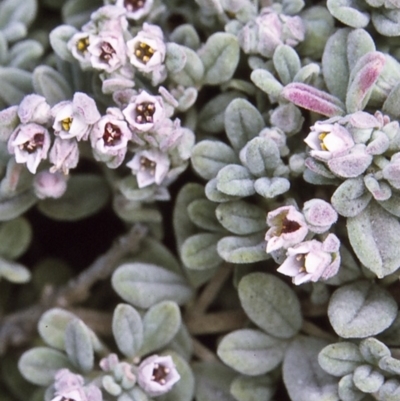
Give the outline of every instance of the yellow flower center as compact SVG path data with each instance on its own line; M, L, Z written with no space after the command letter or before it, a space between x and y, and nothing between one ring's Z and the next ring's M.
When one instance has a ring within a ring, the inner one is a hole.
M149 61L155 52L155 50L144 42L139 42L135 49L135 54L138 59L145 64Z
M69 131L71 127L72 121L73 123L73 119L72 117L68 117L62 120L61 121L61 125L64 131Z
M329 133L327 132L321 132L323 133L319 134L318 138L320 141L320 145L322 150L327 151L328 149L324 142L324 140Z
M89 42L89 38L87 37L85 38L83 38L77 41L76 46L77 50L82 53L86 53L87 51L87 49L90 43Z

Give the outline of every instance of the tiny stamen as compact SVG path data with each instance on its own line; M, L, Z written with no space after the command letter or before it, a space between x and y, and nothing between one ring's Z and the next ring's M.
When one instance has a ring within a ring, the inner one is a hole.
M146 102L144 102L138 105L137 105L135 109L137 114L135 118L136 122L140 124L145 123L153 123L153 116L156 110L155 107L154 103Z
M115 125L108 122L105 126L104 131L103 138L105 145L110 146L114 146L121 139L122 135L122 133L118 126Z
M134 12L138 10L144 6L145 2L144 0L125 0L124 2L124 6L127 10L129 12Z
M85 38L83 38L77 41L76 47L79 52L84 54L85 53L87 52L87 49L90 43L89 42L89 38L87 37Z
M62 120L61 121L61 125L63 130L65 131L69 131L71 127L73 120L73 118L72 117L68 117Z
M162 385L166 384L166 378L168 374L170 371L171 370L162 365L156 364L154 364L153 375L151 379L152 380L157 382Z
M26 142L20 145L19 146L20 149L29 153L29 154L34 153L37 149L38 148L42 148L44 144L44 140L45 136L41 133L38 133L33 136L33 138Z
M111 59L116 52L109 42L102 42L101 46L100 47L101 51L102 51L100 55L100 59L107 62Z
M145 64L147 64L155 52L155 50L145 43L143 42L139 42L136 47L135 50L135 54L138 59Z

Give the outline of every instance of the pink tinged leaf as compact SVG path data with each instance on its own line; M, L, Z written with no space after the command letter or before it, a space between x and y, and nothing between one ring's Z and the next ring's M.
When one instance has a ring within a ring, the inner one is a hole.
M366 105L368 101L374 85L378 79L384 67L386 60L384 55L379 52L370 52L359 59L353 69L349 80L349 84L346 99L346 105L348 112L352 113L363 109Z
M281 94L285 99L295 104L295 105L320 114L326 116L330 117L344 115L344 106L339 99L325 92L306 84L300 83L289 83L283 90Z

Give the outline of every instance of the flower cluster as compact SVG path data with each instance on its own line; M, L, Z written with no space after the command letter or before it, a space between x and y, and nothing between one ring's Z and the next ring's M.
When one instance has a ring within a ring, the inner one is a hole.
M43 170L35 177L34 186L36 195L40 198L62 196L66 189L66 177L71 169L77 166L79 158L79 142L90 141L95 159L105 163L111 168L115 169L123 163L128 150L133 151L133 158L126 164L137 178L138 187L142 188L152 184L165 185L172 181L186 166L194 140L193 133L189 130L182 128L178 119L173 120L169 119L162 96L154 96L144 91L138 93L132 90L125 99L127 103L120 103L121 108L110 106L102 117L93 99L81 92L76 93L71 101L62 101L51 108L43 97L35 94L26 96L19 106L12 107L1 112L1 116L16 122L8 126L8 152L14 156L17 163L25 164L32 175L36 173L42 161L48 159L51 164L49 171Z
M279 264L284 254L286 258L278 269L278 272L292 277L293 283L297 285L310 281L314 282L327 279L337 274L340 266L340 256L339 252L340 242L336 235L330 233L324 237L322 242L311 238L315 234L323 234L327 232L339 217L330 204L320 199L313 199L305 203L302 213L293 206L283 206L268 213L267 223L270 227L265 236L267 243L267 253L271 253Z
M136 20L146 15L151 9L153 2L149 0L139 2L135 1L117 1L116 5L108 5L101 8L91 15L91 20L82 27L82 31L74 34L68 42L68 48L74 58L78 60L83 69L97 70L102 81L102 92L111 93L118 89L130 88L134 86L134 74L138 71L152 79L152 84L156 85L165 80L166 76L165 60L166 50L162 31L158 26L146 23L143 24L142 30L132 33L126 18Z

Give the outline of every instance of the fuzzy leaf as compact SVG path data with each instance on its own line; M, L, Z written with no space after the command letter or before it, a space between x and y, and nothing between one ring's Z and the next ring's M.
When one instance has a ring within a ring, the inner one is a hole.
M365 361L373 365L377 366L380 360L384 357L390 357L391 353L390 349L383 343L375 338L371 337L365 339L360 342L359 349Z
M25 212L37 202L36 196L29 190L28 190L11 197L0 197L0 221L6 221L11 220L19 216Z
M328 316L331 324L337 334L344 338L364 338L378 334L390 326L396 317L397 313L397 305L395 301L389 293L378 285L364 281L361 281L343 286L335 291L331 297L328 309Z
M266 213L261 208L243 201L237 201L235 202L227 202L219 205L216 209L216 217L223 227L235 234L242 235L255 233L266 229Z
M240 373L247 375L254 376L262 375L272 370L282 362L286 343L282 341L261 332L262 331L251 329L244 329L232 332L224 337L218 346L217 353L223 362Z
M254 184L254 188L258 194L268 199L274 198L287 192L290 188L290 182L287 178L281 177L274 177L270 179L266 177L263 177L256 180Z
M261 400L266 401L270 401L273 396L275 392L275 387L273 381L267 376L261 376L253 377L245 376L241 375L233 380L231 386L230 391L237 401L256 401Z
M257 137L247 142L245 153L245 164L252 174L261 177L272 173L278 166L282 164L278 147L276 143L272 139L259 137Z
M283 380L290 397L294 401L319 401L324 400L335 401L339 401L337 390L337 383L335 378L328 374L319 366L317 357L322 348L327 345L326 341L312 337L308 337L298 336L291 344L288 348L285 355L283 365Z
M22 284L28 282L31 278L31 274L29 270L24 266L18 263L1 258L0 259L0 278L3 277L10 282L18 284Z
M194 169L202 178L209 180L217 176L218 172L227 165L234 164L239 162L238 158L232 148L224 143L219 141L205 140L196 144L192 151L191 161Z
M327 5L328 9L333 16L346 25L348 25L354 28L362 28L368 25L370 18L369 13L365 12L363 4L358 0L328 0Z
M182 244L181 255L183 263L190 269L199 270L208 270L217 267L222 261L217 252L217 244L222 235L223 234L204 233L200 233L187 238L185 242Z
M238 288L240 300L243 308L250 319L269 334L277 337L286 339L292 337L300 330L302 323L302 318L299 301L296 295L290 287L278 278L270 274L258 273L251 273L243 278L240 282Z
M25 352L21 357L18 364L19 369L24 378L32 383L42 386L47 386L53 383L54 379L54 376L59 369L66 368L73 369L67 357L59 351L45 347L36 347Z
M32 238L32 231L31 227L27 219L21 217L8 222L4 223L0 226L0 255L7 259L16 259L22 255L28 248Z
M256 69L251 73L250 78L255 85L260 89L272 97L277 98L280 94L282 92L283 86L270 72L264 69Z
M65 348L69 359L81 372L88 373L93 369L94 363L94 351L92 343L90 331L84 323L79 319L73 319L68 324L65 331Z
M219 232L224 231L223 227L219 223L215 214L217 204L207 199L197 199L190 203L188 207L188 214L192 222L202 229L209 231L215 232Z
M273 63L281 82L286 85L292 82L295 76L300 69L301 65L300 59L295 50L291 46L285 45L279 45L275 50L273 57Z
M40 201L38 205L39 210L45 215L55 220L68 221L76 221L92 215L96 213L105 206L108 201L110 193L104 179L98 175L90 174L73 175L68 183L67 189L65 193L62 197L57 199L49 198Z
M347 227L350 243L357 256L363 264L380 278L392 273L397 270L400 264L400 254L398 251L398 239L400 236L400 224L397 219L372 201L369 206L356 216L352 217L347 220Z
M53 29L50 33L49 38L51 46L55 53L63 60L70 62L74 62L75 60L70 50L68 49L67 44L74 34L75 34L79 31L77 29L69 25L60 25Z
M257 136L264 126L264 121L259 111L250 103L244 99L235 99L230 103L225 112L225 129L230 142L235 150L239 151L252 139Z
M152 264L138 263L126 263L117 268L112 277L112 284L115 291L126 301L137 307L146 309L164 300L172 300L180 304L187 302L192 295L192 289L187 285L185 280L179 275L163 268Z
M139 351L139 355L146 355L162 348L170 342L176 335L181 325L181 316L179 307L175 302L165 301L152 306L146 313L143 318L143 343Z
M397 7L394 9L382 7L372 11L372 21L377 31L382 35L391 37L400 35L400 11Z
M253 178L249 172L245 167L239 165L231 164L222 168L218 173L216 178L217 182L217 189L222 192L228 195L235 196L244 197L253 195L255 192L254 186L254 182Z
M322 349L318 356L318 361L321 367L328 373L334 376L340 377L353 372L355 368L364 363L364 359L359 350L358 346L349 342L343 342L339 343L331 344Z
M396 401L399 399L400 395L400 383L398 380L394 379L389 379L391 380L386 380L386 381L381 387L378 394L379 398L379 399L387 401Z
M129 358L136 356L138 351L142 345L143 341L143 327L141 318L139 314L132 306L125 304L118 304L114 311L112 325L112 330L117 346L122 353Z
M375 370L372 366L368 365L363 365L356 368L353 375L353 381L356 387L365 393L374 393L378 391L384 382L385 380L384 376L379 371Z
M204 65L205 71L204 80L204 84L217 85L227 81L232 78L239 61L240 50L237 38L231 34L222 32L218 32L211 35L203 47L199 52L200 57Z
M224 237L218 242L217 249L218 253L225 261L238 264L253 263L269 259L270 256L266 253L266 243L264 238L265 234L254 234L246 237L232 236Z
M365 394L358 389L355 385L353 381L353 374L349 374L341 378L338 384L338 391L340 398L341 401L359 401L364 400Z

